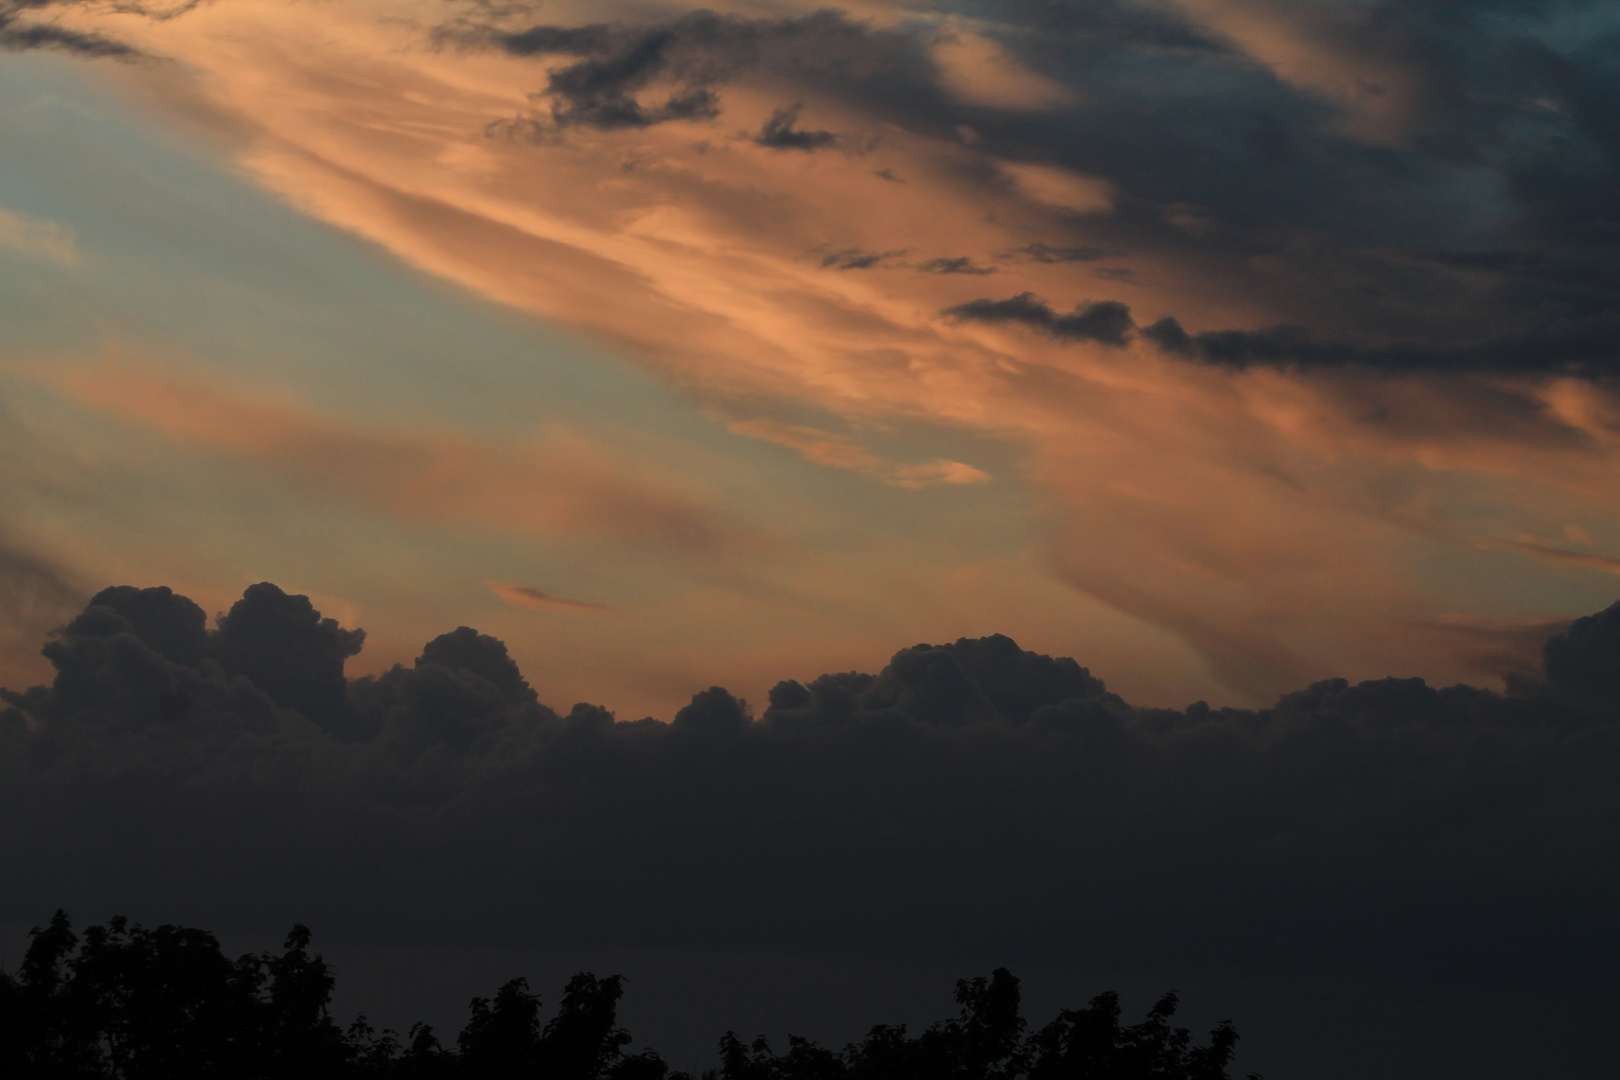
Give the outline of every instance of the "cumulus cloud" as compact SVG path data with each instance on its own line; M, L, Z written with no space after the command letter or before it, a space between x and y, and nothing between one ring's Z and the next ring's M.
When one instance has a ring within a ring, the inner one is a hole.
M565 715L544 705L500 641L464 626L430 641L413 664L345 683L340 669L363 639L270 584L257 584L210 630L198 606L166 589L107 588L47 644L55 682L5 695L0 754L7 819L32 824L6 833L6 918L24 921L62 903L85 911L126 904L235 925L305 916L341 934L360 924L387 940L546 945L858 950L928 957L964 937L1015 962L1229 966L1274 979L1316 971L1446 980L1498 975L1598 987L1616 960L1605 928L1620 891L1620 806L1609 780L1620 763L1620 605L1578 621L1545 643L1545 671L1508 694L1410 679L1322 680L1258 710L1134 708L1076 661L1024 651L1003 635L902 649L880 670L780 681L757 710L717 686L702 690L670 722L618 720L601 706L578 704Z

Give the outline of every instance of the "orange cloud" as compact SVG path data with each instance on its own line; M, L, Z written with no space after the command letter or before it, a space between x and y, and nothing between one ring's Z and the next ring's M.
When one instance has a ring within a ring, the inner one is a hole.
M1620 575L1620 558L1598 554L1558 548L1527 542L1498 541L1498 545L1553 561L1568 563Z
M965 463L941 459L933 459L918 463L899 463L883 459L845 437L808 426L788 424L766 419L728 422L728 430L789 448L805 459L818 464L865 473L895 486L917 488L939 484L951 485L987 483L991 478L988 473Z
M494 595L510 606L525 610L554 609L615 614L616 609L606 605L557 597L533 588L492 582L488 586Z
M383 430L344 424L288 404L263 401L201 380L130 363L104 363L64 372L54 380L76 400L186 446L244 463L314 494L341 499L402 520L444 527L478 527L532 535L592 535L704 557L740 550L757 539L727 524L694 494L648 480L597 444L562 431L521 444L477 440L451 431Z
M1620 469L1612 393L1560 380L1369 379L1354 373L1234 372L1171 361L1139 342L1124 348L1054 342L1022 327L949 323L939 312L979 297L1030 292L1059 304L1104 297L1129 303L1142 324L1172 312L1190 327L1251 327L1292 320L1294 312L1250 285L1258 260L1236 272L1142 235L1102 293L1090 265L1015 253L1115 249L1113 204L1134 194L1056 166L998 161L979 145L884 124L849 100L811 100L816 126L850 136L834 151L777 153L748 139L783 102L808 95L781 71L726 85L723 119L526 139L522 123L544 71L531 61L423 46L437 6L364 0L310 6L243 0L131 33L191 66L192 82L140 67L115 73L166 101L232 124L239 163L262 184L314 215L375 242L404 261L525 312L561 321L622 348L746 435L787 447L808 460L894 484L980 483L983 471L956 461L894 464L846 436L778 422L783 402L824 411L858 430L926 424L999 448L1030 497L1029 525L1055 579L1189 645L1229 685L1257 698L1316 674L1442 671L1456 650L1421 624L1458 601L1416 568L1489 559L1471 541L1481 519L1570 521L1578 511L1620 521ZM591 452L538 444L521 452L447 436L363 435L311 420L321 452L302 452L289 419L235 402L244 423L210 420L214 405L171 386L153 399L103 392L102 407L397 515L463 516L513 529L583 529L713 551L732 541L699 499L642 482ZM1359 23L1336 39L1333 21L1264 4L1185 0L1188 9L1284 77L1342 104L1357 138L1397 143L1416 130L1425 88L1406 79L1399 53L1366 46ZM916 272L918 264L961 257L998 270L992 277ZM823 264L830 251L908 254L839 270ZM1219 232L1219 222L1183 206L1200 233Z

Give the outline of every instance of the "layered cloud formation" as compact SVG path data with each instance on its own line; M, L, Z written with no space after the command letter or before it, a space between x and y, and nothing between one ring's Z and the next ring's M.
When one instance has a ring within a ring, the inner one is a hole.
M1051 579L1179 641L1232 693L1256 701L1331 670L1477 675L1454 627L1530 627L1594 604L1620 535L1617 517L1614 209L1618 82L1608 59L1616 31L1602 4L1242 4L1197 0L936 10L878 3L834 11L783 4L500 7L407 0L352 0L306 8L241 0L171 14L61 3L15 7L6 25L103 38L151 59L107 68L170 115L203 122L257 181L304 209L495 301L566 323L624 351L723 424L825 466L904 486L1013 484L1034 500L1031 542ZM942 433L955 452L895 452L894 431Z

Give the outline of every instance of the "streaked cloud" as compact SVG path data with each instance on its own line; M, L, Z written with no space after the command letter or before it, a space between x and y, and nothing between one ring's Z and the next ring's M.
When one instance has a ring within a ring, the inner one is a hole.
M1422 11L1376 5L1340 12L1305 4L1092 5L1054 17L1008 7L995 23L960 24L941 62L942 20L878 2L844 16L788 5L770 14L566 5L500 12L386 0L353 0L307 9L247 0L124 29L142 49L183 59L198 74L187 83L134 67L118 76L234 130L244 172L302 209L487 299L564 324L624 352L737 431L877 482L947 487L992 471L1029 494L1029 526L1052 578L1186 643L1227 685L1253 696L1328 670L1382 673L1451 663L1456 651L1426 626L1440 612L1506 616L1477 535L1545 535L1579 516L1605 541L1620 526L1610 349L1617 314L1611 256L1591 246L1589 220L1605 213L1608 87L1572 47L1481 15L1437 37ZM905 429L953 446L907 454L841 433ZM1569 605L1558 575L1526 569L1548 606ZM1559 139L1587 148L1552 165L1545 149ZM1468 587L1433 566L1475 566Z
M490 582L490 591L503 602L513 607L525 610L540 610L551 609L608 614L617 613L617 609L607 605L565 598L549 594L531 587Z
M747 549L758 538L725 523L719 513L691 493L636 473L635 467L586 437L560 429L522 443L496 443L445 430L388 430L343 423L297 406L136 363L107 362L60 373L54 380L75 399L191 449L240 462L280 478L313 495L344 500L400 520L448 528L478 527L534 535L585 534L702 557Z
M914 463L895 462L883 459L849 437L803 425L789 424L767 419L729 421L728 430L786 447L807 460L821 465L860 472L897 486L914 488L940 484L952 485L985 483L991 479L990 474L963 462L935 459Z
M1601 554L1555 547L1530 542L1514 541L1497 541L1501 546L1549 560L1581 566L1614 574L1620 574L1620 558Z

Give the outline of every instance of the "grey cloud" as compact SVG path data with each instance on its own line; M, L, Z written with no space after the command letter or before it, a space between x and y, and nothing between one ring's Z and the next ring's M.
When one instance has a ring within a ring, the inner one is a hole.
M606 129L645 127L674 120L710 119L720 114L721 105L716 88L752 69L767 67L776 74L809 76L893 65L904 50L905 36L871 29L837 11L826 10L795 18L749 18L701 10L663 21L642 24L606 23L578 26L538 25L512 32L465 19L439 28L433 37L442 44L499 49L515 56L570 56L578 59L553 71L539 96L548 103L553 123L559 128L578 126ZM832 133L793 129L793 109L770 119L757 139L774 148L814 149L832 142ZM649 92L659 101L650 107L640 99Z
M702 948L854 949L928 956L964 935L1013 962L1244 964L1275 972L1380 968L1467 978L1487 968L1588 986L1618 960L1603 927L1620 893L1620 804L1608 779L1620 764L1620 604L1547 643L1545 675L1507 696L1464 686L1435 689L1416 679L1320 682L1263 710L1135 708L1074 661L1028 653L1003 636L903 649L878 674L846 673L778 684L761 716L720 687L701 691L670 723L617 721L601 707L578 705L565 717L544 706L499 641L463 627L430 642L415 663L346 684L343 714L327 698L332 670L359 640L296 598L261 584L226 617L226 630L201 631L197 607L165 590L106 590L48 645L55 683L5 695L0 798L9 820L33 822L0 842L13 868L3 916L26 921L38 907L176 904L176 916L237 924L308 917L342 935L361 923L392 939Z
M1613 191L1620 180L1620 80L1604 58L1611 46L1594 0L1476 5L1378 2L1335 13L1302 2L1277 9L1340 49L1343 60L1403 86L1406 135L1375 145L1346 134L1342 109L1308 86L1295 85L1190 22L1175 8L1109 0L1087 5L999 4L978 10L988 34L1033 70L1077 88L1087 106L1030 113L978 108L945 95L930 57L931 24L921 21L880 29L831 11L785 20L699 12L648 21L502 29L464 21L440 32L440 39L522 54L570 56L543 92L550 132L576 125L612 128L722 115L724 84L765 71L808 101L836 101L882 124L953 141L959 124L972 125L985 158L1056 165L1108 180L1122 196L1115 213L1077 225L1054 221L1052 234L1004 256L1041 263L1087 262L1128 251L1208 275L1280 314L1274 328L1213 328L1179 339L1166 323L1159 327L1173 354L1225 365L1355 366L1383 371L1551 371L1601 378L1612 372L1620 293ZM835 133L801 130L780 112L753 138L777 149L813 149ZM1058 326L1036 312L1026 311L1037 329ZM1199 207L1198 229L1178 208Z
M1620 370L1620 311L1579 319L1560 319L1530 330L1470 344L1448 346L1424 343L1374 344L1343 340L1320 340L1304 326L1278 325L1252 330L1217 330L1188 333L1174 317L1165 317L1139 329L1126 304L1115 301L1089 302L1064 315L1028 291L1006 299L978 299L948 308L941 315L954 321L1022 325L1065 341L1094 341L1121 347L1138 333L1166 355L1236 369L1259 366L1297 368L1355 367L1388 372L1436 371L1463 374L1474 372L1556 372L1604 378Z
M1056 247L1040 242L1033 242L1011 253L1010 256L1024 255L1037 262L1048 264L1082 261L1092 261L1121 254L1118 250L1091 246Z
M90 6L80 0L0 0L0 48L9 51L25 51L37 49L50 49L88 57L132 57L139 54L132 47L95 33L73 30L49 19L51 9Z
M108 57L130 59L140 56L140 51L126 44L97 33L70 29L51 19L52 12L72 8L87 9L106 8L113 5L97 4L92 0L0 0L0 49L11 51L42 49L54 50L88 58ZM203 0L184 0L165 6L147 4L134 0L123 0L115 6L119 12L137 14L160 21L176 18L194 9Z
M917 269L922 272L940 274L962 274L978 276L988 275L997 272L997 267L980 267L969 257L940 257L918 264Z
M771 149L791 149L809 151L833 145L838 141L838 135L830 131L800 129L796 125L801 105L776 109L752 141L761 146Z
M963 322L1000 323L1017 323L1040 330L1059 340L1074 341L1092 341L1123 348L1134 331L1135 325L1127 305L1114 301L1099 301L1078 306L1069 314L1059 314L1032 293L1026 292L1004 300L979 299L951 307L942 313L948 318Z
M1461 373L1485 371L1528 372L1555 372L1602 377L1620 371L1620 314L1619 310L1582 319L1558 320L1546 325L1471 344L1449 346L1421 343L1381 345L1316 339L1304 326L1280 325L1254 330L1218 330L1188 334L1174 318L1167 317L1142 330L1143 335L1168 354L1239 369L1254 366L1317 367L1357 366L1388 371L1440 370Z
M901 257L908 253L904 249L879 252L870 252L855 248L851 248L825 255L821 261L821 267L842 270L859 270L870 269L882 265L888 260Z

